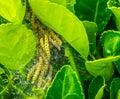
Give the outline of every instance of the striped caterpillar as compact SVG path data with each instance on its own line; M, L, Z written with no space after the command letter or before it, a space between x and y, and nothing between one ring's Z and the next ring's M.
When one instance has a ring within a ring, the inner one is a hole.
M52 77L52 67L50 63L50 59L51 55L50 50L50 43L52 46L56 46L54 47L58 49L56 50L61 50L60 48L62 44L62 42L54 32L54 31L50 29L42 30L41 29L41 28L38 24L39 30L44 32L40 32L42 34L38 35L42 38L39 38L39 49L36 50L39 52L37 52L39 56L38 55L39 59L38 62L31 68L27 76L27 81L30 81L31 79L31 82L34 86L34 83L36 87L37 85L37 88L43 88L43 89L47 88L51 81ZM33 19L33 23L31 24L34 24L34 16Z

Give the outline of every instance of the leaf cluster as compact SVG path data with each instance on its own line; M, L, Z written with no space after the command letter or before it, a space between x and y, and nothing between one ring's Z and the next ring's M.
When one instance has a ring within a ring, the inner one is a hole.
M19 97L27 99L36 99L40 98L51 99L106 99L119 99L120 97L120 48L120 0L57 0L27 0L23 1L19 0L3 0L5 1L0 0L0 65L0 95L3 99L7 99L11 95L13 99ZM35 87L25 80L27 73L30 69L30 65L34 66L34 62L30 60L38 59L33 55L36 55L35 51L39 49L36 46L37 39L37 28L30 29L40 24L31 25L33 21L27 17L26 8L31 8L33 10L29 10L37 17L37 20L47 27L55 31L56 34L59 35L63 42L62 51L56 51L54 47L51 52L51 57L50 62L53 68L53 76L51 84L47 90L48 91L34 88ZM36 38L34 34L36 34Z

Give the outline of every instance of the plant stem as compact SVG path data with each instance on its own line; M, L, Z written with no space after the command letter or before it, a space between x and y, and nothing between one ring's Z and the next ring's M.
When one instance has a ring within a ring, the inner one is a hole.
M73 55L70 48L69 44L65 43L64 45L67 56L69 60L71 66L76 73L79 78L80 79L78 71L75 63Z
M8 83L0 93L1 94L2 94L6 91L7 91L9 86L10 86L12 79L13 78L11 74L8 79L9 79L9 82Z
M93 60L97 59L90 53L89 55L92 59Z

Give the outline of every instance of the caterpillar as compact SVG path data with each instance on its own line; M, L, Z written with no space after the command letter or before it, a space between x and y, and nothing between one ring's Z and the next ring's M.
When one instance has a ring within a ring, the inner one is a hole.
M49 40L52 44L54 46L60 51L61 50L60 46L62 45L60 44L58 44L57 41L52 38L50 34L49 39Z
M40 45L44 51L44 47L43 38L40 38Z
M32 84L36 81L38 77L41 70L43 64L43 60L42 57L39 57L39 61L36 65L37 67L32 79Z
M62 43L62 42L55 33L51 30L49 30L49 32L53 39L55 39L58 44L61 45Z
M49 61L51 55L50 54L49 44L48 39L48 37L45 33L45 39L44 50L48 58Z
M29 81L34 73L37 67L36 65L32 67L29 72L27 76L27 81Z
M43 89L46 89L50 84L52 77L52 71L53 69L51 65L49 65L49 68L47 76L44 81L45 84L44 85Z
M57 36L51 29L47 30L49 31L49 40L59 51L60 49L61 44L62 46L62 42Z
M43 78L44 78L49 65L50 64L45 64L42 70L38 80L38 85L37 85L39 89L41 87Z

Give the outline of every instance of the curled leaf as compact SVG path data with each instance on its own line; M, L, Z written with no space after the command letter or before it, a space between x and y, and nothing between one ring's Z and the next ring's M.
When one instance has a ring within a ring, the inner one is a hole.
M118 31L111 30L103 32L102 36L101 34L101 40L100 38L101 42L101 43L103 47L103 55L104 57L113 56L120 55L120 32ZM120 58L119 60L115 62L115 65L117 69L119 72L120 74Z
M86 63L85 63L87 71L91 74L96 77L96 76L100 75L104 77L106 81L109 80L110 80L114 73L114 67L112 63L113 62L117 61L120 57L120 56L114 56L112 57L113 56L105 58L104 58L92 61L86 61Z

